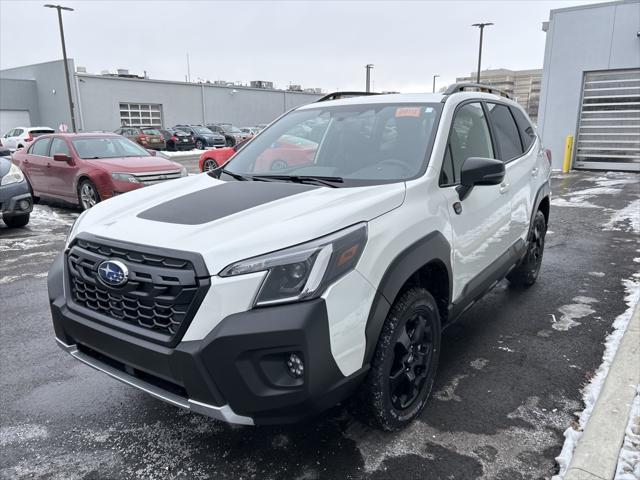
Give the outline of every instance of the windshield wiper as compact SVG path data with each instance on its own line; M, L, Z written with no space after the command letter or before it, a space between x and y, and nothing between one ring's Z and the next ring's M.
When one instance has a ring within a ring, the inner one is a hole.
M319 184L333 188L338 188L337 183L344 183L344 179L342 177L332 176L320 176L286 175L252 175L252 179L276 180L281 180L304 184L307 183L314 183Z
M219 173L224 173L239 181L247 181L251 179L251 177L246 177L237 173L235 173L225 169L221 166L211 171L217 174L217 178L218 178L220 177Z

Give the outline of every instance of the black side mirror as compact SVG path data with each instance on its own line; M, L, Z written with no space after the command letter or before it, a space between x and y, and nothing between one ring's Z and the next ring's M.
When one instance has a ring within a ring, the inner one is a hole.
M157 155L157 151L155 150L150 149L146 149L148 153L152 156L156 156Z
M9 149L2 147L0 147L0 157L11 157L11 153Z
M474 186L491 185L498 185L504 180L505 172L505 168L504 163L500 160L477 157L469 157L463 163L461 170L461 177L460 184L457 189L461 202L470 193Z

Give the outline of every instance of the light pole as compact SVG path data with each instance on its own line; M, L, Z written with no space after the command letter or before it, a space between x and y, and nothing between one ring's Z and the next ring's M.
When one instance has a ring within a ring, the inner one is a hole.
M43 7L49 8L53 8L57 10L62 47L66 82L69 106L73 133L76 133L76 125L71 90L67 55L64 34L61 10L73 11L74 9L57 5L47 4Z
M482 55L483 35L483 31L486 26L490 26L495 24L488 22L486 23L479 23L471 25L480 29L479 51L478 58L477 79L477 83L480 83L481 60Z
M371 91L370 87L371 85L371 77L370 70L375 66L372 64L367 64L366 66L365 64L366 74L366 91L367 93Z
M440 75L438 74L434 75L433 76L433 84L432 93L435 93L436 83L436 78L440 77Z

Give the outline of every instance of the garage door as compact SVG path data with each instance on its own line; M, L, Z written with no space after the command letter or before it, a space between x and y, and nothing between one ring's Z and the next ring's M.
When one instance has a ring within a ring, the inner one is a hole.
M24 127L31 126L30 117L28 111L16 110L0 110L0 136L3 135L12 129L19 126Z
M640 171L640 69L628 69L585 73L575 158L575 168Z

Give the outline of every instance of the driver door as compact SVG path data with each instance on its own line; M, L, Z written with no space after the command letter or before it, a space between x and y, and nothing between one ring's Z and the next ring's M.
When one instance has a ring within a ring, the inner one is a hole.
M491 284L491 280L509 250L511 210L508 189L505 188L506 180L503 185L477 186L473 188L468 196L461 201L456 188L459 184L461 167L466 159L472 157L496 158L483 106L480 102L471 102L458 107L454 116L440 178L441 191L446 200L450 215L453 236L452 241L453 303L470 301Z
M67 142L64 138L57 137L52 140L50 151L50 157L48 163L48 170L50 177L50 187L51 193L57 196L68 198L74 200L77 198L75 190L75 179L78 168L77 164L73 159L70 148ZM71 160L70 162L55 161L52 157L56 154L63 154L69 156Z

